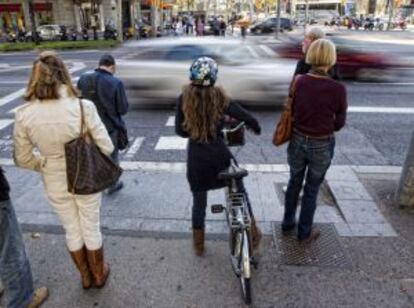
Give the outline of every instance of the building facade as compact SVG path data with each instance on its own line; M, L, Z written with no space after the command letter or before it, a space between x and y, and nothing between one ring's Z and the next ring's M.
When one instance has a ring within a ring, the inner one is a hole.
M107 23L116 26L118 22L118 16L122 17L122 26L127 27L132 26L140 11L140 0L122 0L121 14L117 14L118 7L117 0L33 0L33 9L36 26L47 24L59 24L74 27L79 31L83 28L96 27L102 31ZM2 32L22 30L28 30L31 26L29 0L0 0L0 29Z

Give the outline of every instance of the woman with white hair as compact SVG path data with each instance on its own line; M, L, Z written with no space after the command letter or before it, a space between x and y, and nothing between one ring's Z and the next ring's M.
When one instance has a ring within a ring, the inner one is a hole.
M302 42L302 50L304 57L298 61L294 74L294 76L307 74L311 70L311 66L305 62L307 52L311 44L316 40L325 38L325 34L321 28L314 27L307 31ZM340 79L337 68L336 64L330 68L328 72L331 77L336 80Z

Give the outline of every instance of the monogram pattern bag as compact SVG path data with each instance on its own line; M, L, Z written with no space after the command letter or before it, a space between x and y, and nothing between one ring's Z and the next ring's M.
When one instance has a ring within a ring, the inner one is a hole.
M293 112L292 108L296 89L296 85L299 77L296 77L293 82L287 101L285 108L277 125L274 133L272 142L275 146L279 146L285 143L290 140L292 134L293 128Z
M89 132L85 128L85 119L83 107L81 100L79 100L81 115L81 128L79 137L65 144L65 151L68 191L73 194L86 195L100 192L117 182L122 173L122 169L107 156L103 154L94 142Z

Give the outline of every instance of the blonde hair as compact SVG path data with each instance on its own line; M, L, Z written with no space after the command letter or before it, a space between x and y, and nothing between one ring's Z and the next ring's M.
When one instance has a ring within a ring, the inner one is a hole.
M193 140L203 143L207 143L210 138L215 139L217 134L217 125L223 116L224 112L229 104L229 99L224 90L220 87L213 86L209 87L203 87L190 84L184 87L182 97L182 108L184 115L183 129L188 133Z
M322 29L321 29L317 27L314 27L307 31L305 36L309 38L311 41L315 41L316 40L325 38L325 34Z
M306 57L306 63L312 66L317 67L332 67L336 62L336 48L334 44L330 41L326 39L318 39L311 44L307 52Z
M64 85L67 87L68 95L74 97L78 97L78 92L72 84L70 75L64 63L55 52L49 51L45 51L40 54L38 58L34 61L31 75L24 99L27 101L39 100L58 99L60 98L59 90L60 86Z

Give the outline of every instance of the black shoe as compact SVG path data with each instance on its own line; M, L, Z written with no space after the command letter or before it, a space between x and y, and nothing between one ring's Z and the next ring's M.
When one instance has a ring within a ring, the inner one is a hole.
M320 230L316 228L312 228L311 232L308 237L304 238L302 238L298 236L298 240L302 243L307 244L312 243L310 242L315 241L319 238L320 234Z
M295 224L291 225L285 226L282 224L281 228L282 232L282 235L286 236L291 234L294 230L296 226Z
M109 188L108 189L107 193L109 194L107 195L110 195L122 189L124 185L122 181L118 181L118 182Z

